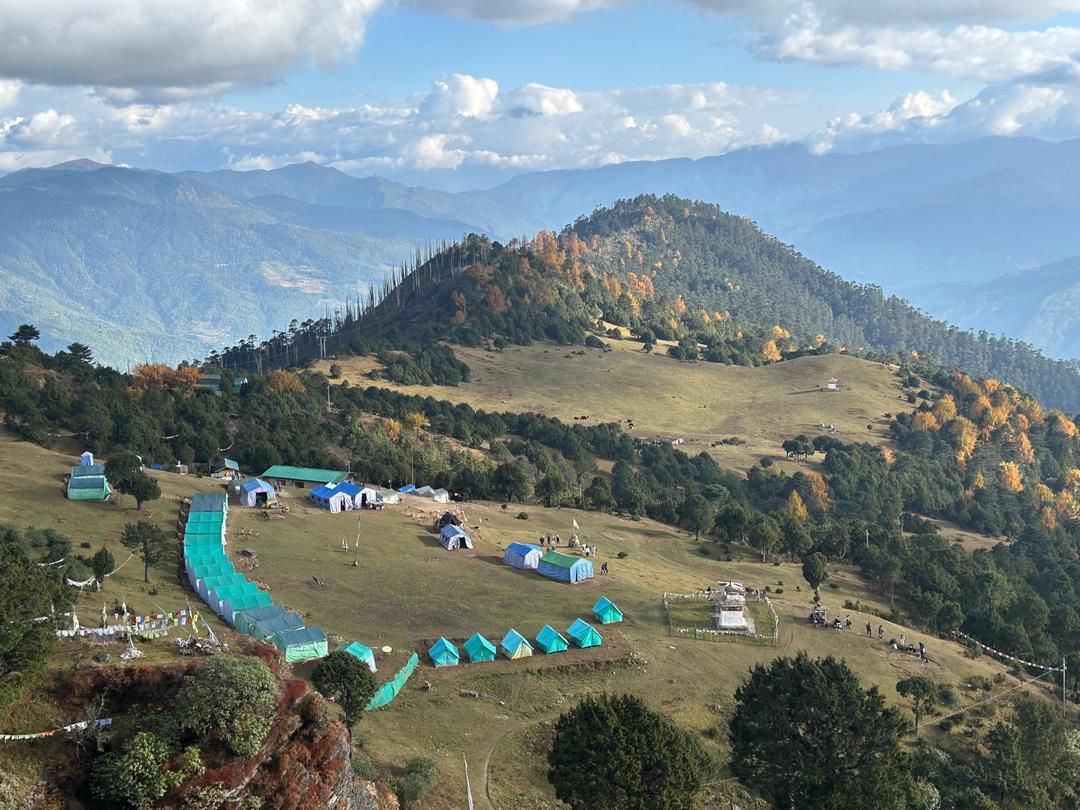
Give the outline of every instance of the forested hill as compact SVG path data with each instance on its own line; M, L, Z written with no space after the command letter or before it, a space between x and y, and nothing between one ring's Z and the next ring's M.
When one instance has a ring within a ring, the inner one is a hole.
M928 317L901 299L885 295L879 287L847 282L760 230L752 221L723 212L716 206L677 198L646 195L595 211L557 234L543 231L532 240L504 245L476 236L442 249L384 290L379 302L349 308L336 325L319 324L313 328L330 332L329 348L344 348L358 340L398 337L414 339L449 338L467 344L498 338L517 343L543 338L578 344L600 318L647 337L682 341L674 354L681 359L750 364L773 362L806 352L844 351L900 360L928 354L942 364L1010 382L1056 408L1080 409L1080 371L1070 363L1048 359L1028 344L964 331ZM224 353L227 365L252 365L255 357L298 359L297 348L272 343L257 347L245 343ZM278 341L317 346L314 334L278 337Z

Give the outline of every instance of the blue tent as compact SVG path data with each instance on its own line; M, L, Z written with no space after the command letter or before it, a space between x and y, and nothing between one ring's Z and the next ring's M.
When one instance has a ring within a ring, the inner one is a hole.
M546 654L549 654L566 651L568 647L567 640L549 625L545 625L536 638L537 644Z
M607 624L621 622L623 618L623 614L619 608L605 596L601 596L593 608L593 614L600 623Z
M241 484L239 498L241 505L251 507L267 505L272 502L276 501L276 493L273 486L259 478L252 478Z
M416 490L416 484L409 484L399 488L398 492L402 494L410 494Z
M445 549L450 550L455 550L462 547L473 548L473 544L471 538L459 527L451 524L443 527L440 531L440 542Z
M583 620L579 618L567 629L567 634L578 647L584 648L597 646L601 646L602 642L602 638L599 632Z
M452 666L459 664L460 657L458 649L450 642L441 636L432 646L429 651L429 655L435 667Z
M376 664L374 655L372 649L359 642L354 641L348 644L342 644L337 647L337 651L342 651L354 656L367 666L372 672L376 672Z
M539 563L543 553L540 547L532 544L518 543L511 543L504 553L503 559L506 564L519 569L536 569Z
M549 551L541 558L537 568L537 572L547 577L566 582L574 583L594 577L592 562L588 559L576 557L554 551Z

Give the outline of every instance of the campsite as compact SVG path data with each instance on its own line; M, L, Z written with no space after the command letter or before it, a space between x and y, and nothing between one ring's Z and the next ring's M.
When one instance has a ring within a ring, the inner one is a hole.
M581 696L614 689L646 695L679 723L705 733L718 725L749 665L799 650L844 656L867 684L879 684L890 701L899 701L892 684L918 664L858 634L820 631L806 622L810 594L796 564L762 564L752 549L738 549L732 561L723 560L716 545L658 523L577 510L529 506L527 523L494 503L465 503L463 524L475 547L446 551L432 528L444 509L428 499L405 495L398 506L333 514L309 502L306 489L287 488L278 494L291 508L284 520L265 521L260 508L229 506L226 554L235 562L241 546L256 549L261 566L252 574L279 605L346 645L356 640L374 652L380 684L394 675L413 651L421 654L420 666L392 705L367 715L360 726L369 756L388 765L422 752L440 763L440 790L425 807L457 808L465 788L460 755L467 755L479 807L554 807L538 748L558 711ZM121 525L134 516L134 500L119 495L112 504L66 501L59 483L71 465L70 455L0 437L0 482L9 496L0 504L0 522L25 523L24 508L33 506L39 525L55 527L111 548L120 563L128 554L117 542ZM780 616L780 639L775 647L732 642L716 644L669 636L661 596L664 591L692 591L727 578L774 590L772 600ZM570 533L576 519L583 541L600 546L612 573L572 585L505 564L503 557L511 543L529 545L540 531ZM141 579L141 567L133 561L109 580L103 593L84 592L75 609L87 621L114 599L147 610L202 604L172 563L153 569L153 597ZM959 646L887 624L933 647L933 677L960 687L970 675L993 676L1004 668L987 658L969 660ZM153 521L174 531L182 499L200 492L223 492L221 481L154 471L165 496L147 507ZM882 611L886 606L850 568L838 566L822 599L834 613L848 600ZM55 719L47 706L19 703L11 720L20 727L46 727ZM579 649L567 631L579 618L599 630L602 646ZM458 665L433 668L427 651L442 636L458 650ZM499 651L494 659L471 663L466 643L477 632ZM568 641L567 651L546 655L536 641L546 624ZM502 646L511 628L527 641L533 654L510 661ZM617 605L623 621L603 625L592 612L602 596ZM141 645L151 660L170 660L176 654L160 641ZM213 627L226 639L232 631L207 608L202 609ZM81 642L58 647L56 665L65 664ZM857 627L868 614L850 610Z

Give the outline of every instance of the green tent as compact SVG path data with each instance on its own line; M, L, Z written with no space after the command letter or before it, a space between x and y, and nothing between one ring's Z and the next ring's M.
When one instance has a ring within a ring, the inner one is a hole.
M190 512L187 519L186 524L188 527L200 525L222 525L225 521L225 513L221 512Z
M562 652L567 650L568 644L566 639L549 625L545 625L536 638L537 645L547 654Z
M463 645L470 662L474 663L481 662L486 662L495 660L497 650L494 644L478 633L474 633Z
M279 619L286 619L289 626L278 627L274 632L286 629L295 629L303 626L303 622L298 614L288 611L282 606L278 604L272 604L268 606L245 609L234 614L234 626L237 631L245 634L255 636L258 623L267 622ZM274 634L269 633L266 637Z
M452 666L457 665L460 659L460 655L457 647L443 637L440 637L432 646L429 651L429 655L435 667Z
M268 592L256 590L252 592L246 592L232 596L223 601L222 605L223 609L221 614L230 625L234 624L236 614L245 610L270 606L274 603L271 596Z
M284 655L286 662L291 663L325 657L327 653L327 640L325 634L320 628L305 628L283 631L276 634L270 640Z
M599 632L583 620L579 618L567 629L567 634L578 647L585 648L599 646L602 644L602 638Z
M605 596L601 596L593 608L593 613L597 620L602 624L607 624L621 622L623 618L623 614L619 608Z
M98 476L74 476L69 479L67 487L67 497L72 500L83 500L104 501L110 496L112 491L104 475Z
M515 629L510 629L502 641L500 645L505 655L511 659L517 659L531 656L533 653L533 649L530 643L519 633Z

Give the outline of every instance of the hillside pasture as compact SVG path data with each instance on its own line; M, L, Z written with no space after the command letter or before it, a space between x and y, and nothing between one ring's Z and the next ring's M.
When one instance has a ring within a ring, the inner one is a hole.
M842 354L805 357L761 367L731 366L705 362L683 363L663 355L661 346L652 354L644 354L638 341L605 339L612 351L542 344L509 347L501 351L454 346L455 354L472 369L470 381L455 387L429 386L398 386L366 375L379 366L373 357L345 357L317 363L313 368L327 374L331 362L342 367L342 379L353 385L381 385L404 393L444 399L491 411L536 412L571 422L587 416L586 424L620 422L641 439L683 439L685 452L709 451L723 466L745 470L767 455L793 470L799 466L786 460L780 444L801 432L811 437L828 432L821 425L834 424L839 440L881 444L887 442L888 419L883 415L910 407L903 399L895 368ZM830 391L825 388L831 377L840 380L840 391ZM732 437L744 444L717 444Z

